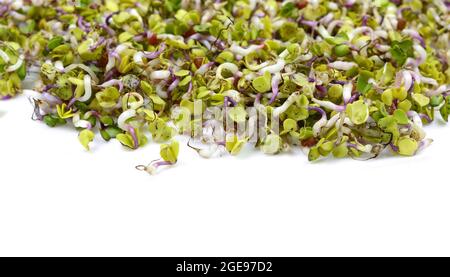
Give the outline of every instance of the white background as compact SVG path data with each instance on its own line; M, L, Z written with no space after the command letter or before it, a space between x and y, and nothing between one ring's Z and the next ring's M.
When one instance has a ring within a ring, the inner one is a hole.
M89 152L84 151L77 139L77 132L69 127L48 128L45 124L31 120L32 107L24 97L0 102L0 256L7 256L419 256L450 256L450 189L449 185L450 129L440 121L425 130L436 141L428 148L413 159L388 156L364 162L349 159L341 160L329 159L310 164L302 152L273 156L267 156L256 151L246 150L240 156L205 160L183 145L178 164L152 177L133 168L158 157L159 146L153 143L137 151L127 151L116 141L104 143L98 138Z

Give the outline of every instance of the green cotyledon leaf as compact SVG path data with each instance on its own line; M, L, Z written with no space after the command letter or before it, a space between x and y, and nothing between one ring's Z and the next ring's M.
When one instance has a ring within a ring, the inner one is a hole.
M365 104L363 100L359 100L357 101L352 103L347 106L346 112L349 117L353 123L358 125L366 122L369 116L369 109L366 103Z
M265 139L263 145L262 143L261 149L264 153L269 154L274 154L278 153L281 149L283 144L282 141L281 137L275 134L269 134Z
M410 156L414 155L418 148L418 144L417 141L411 138L405 137L401 137L398 142L399 154L406 156Z
M92 131L88 129L85 129L80 132L78 137L80 142L85 149L89 151L90 150L89 145L90 142L92 142L95 136L95 135Z
M235 122L240 123L245 121L247 116L247 112L245 110L242 106L231 107L228 113L231 119Z
M259 92L266 92L270 90L271 88L271 75L269 72L265 72L263 76L260 76L256 78L252 81L253 87Z
M244 139L240 139L235 135L231 136L233 137L227 139L225 145L228 152L233 155L237 155L242 149L246 142L246 140Z
M179 150L179 144L178 142L174 140L169 144L162 144L160 147L160 154L164 161L172 163L176 163L178 158Z
M412 40L406 39L408 40L398 41L393 41L391 44L390 50L390 54L391 54L393 59L397 62L397 64L401 66L405 63L407 58L409 57L413 57L414 53Z

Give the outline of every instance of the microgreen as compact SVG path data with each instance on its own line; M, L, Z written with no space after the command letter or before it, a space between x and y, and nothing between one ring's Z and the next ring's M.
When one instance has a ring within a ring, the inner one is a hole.
M413 48L413 44L412 40L405 40L401 41L392 41L390 48L390 52L392 56L392 58L396 61L398 65L402 66L406 61L407 57L413 57L414 53Z
M412 156L429 144L422 127L437 118L447 121L450 110L450 58L448 46L450 15L444 1L258 1L149 1L120 1L110 0L70 1L22 1L0 0L0 99L6 100L23 91L33 101L34 118L52 127L66 124L76 128L81 145L88 150L98 132L105 141L116 140L130 150L145 146L148 140L161 144L159 159L138 169L154 174L159 166L170 166L178 161L179 144L173 139L179 134L189 135L209 146L195 150L203 157L213 157L217 152L237 155L247 143L267 154L276 154L296 147L309 148L308 159L312 161L329 156L338 158L351 157L359 159L377 157L385 147L400 155Z

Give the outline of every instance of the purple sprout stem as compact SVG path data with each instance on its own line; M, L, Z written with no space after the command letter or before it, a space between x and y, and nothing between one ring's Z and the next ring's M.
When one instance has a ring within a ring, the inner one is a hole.
M316 56L312 57L306 64L306 66L311 67L311 65L319 58Z
M130 126L128 126L128 130L133 139L134 149L137 149L139 147L139 143L138 138L136 134L135 128Z
M392 149L394 152L398 152L399 150L400 149L391 142L390 144L389 144Z
M255 98L254 102L254 106L258 105L259 103L260 105L261 100L260 102L262 95L261 93L258 93Z
M46 92L51 89L54 88L59 87L55 84L50 84L48 85L47 85L43 88L43 92Z
M349 103L355 102L354 101L359 98L360 94L358 93L356 93L352 95L348 101L347 105Z
M370 18L366 15L365 14L362 18L362 26L367 26L368 18Z
M77 22L78 27L84 31L89 33L90 29L86 23L84 21L83 16L79 16Z
M101 46L106 41L104 37L100 37L98 41L89 47L90 50L93 51L97 48Z
M321 85L317 85L315 86L317 91L319 92L318 95L321 98L325 97L327 94L327 90L325 86Z
M3 17L5 13L9 10L9 6L11 5L7 4L1 7L0 8L0 17Z
M179 77L178 79L177 77L170 85L168 88L168 92L170 93L171 92L177 87L180 81Z
M64 102L61 99L47 92L43 92L42 95L45 99L48 102L54 104L61 104Z
M346 81L336 80L332 80L330 83L334 84L345 85L347 82Z
M268 104L270 105L274 102L277 97L279 93L279 88L278 90L279 83L279 79L275 79L272 83L272 96Z
M153 52L150 52L145 55L144 56L148 59L154 59L156 58L165 50L166 46L163 42L158 50Z
M186 93L189 95L191 92L193 88L193 84L192 81L190 82L189 83L188 89Z
M102 23L103 24L98 25L102 28L110 35L113 36L115 35L115 31L106 24Z
M74 97L69 101L69 102L67 106L69 107L73 106L77 99Z
M173 163L166 161L160 161L156 162L152 165L156 168L157 168L161 166L169 165L173 165Z
M347 143L347 147L354 148L356 149L357 147L357 145L353 143Z
M225 99L224 105L226 102L227 106L229 101L233 107L237 105L237 102L233 99L230 97L226 96Z
M322 118L324 116L326 116L326 112L322 109L318 107L310 106L308 108L309 111L315 111L321 114Z
M420 113L422 114L419 114L419 116L422 120L426 120L428 122L426 123L431 123L432 121L432 120L428 115L424 114Z

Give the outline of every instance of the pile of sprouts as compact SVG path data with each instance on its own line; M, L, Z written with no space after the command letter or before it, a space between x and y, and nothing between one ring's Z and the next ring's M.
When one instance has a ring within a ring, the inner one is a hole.
M192 137L189 146L206 158L227 154L237 155L245 144L250 144L268 154L277 154L298 147L306 150L310 161L329 156L368 159L376 157L385 150L397 155L410 156L431 144L422 127L436 119L447 121L450 110L450 1L444 0L290 0L286 1L238 0L224 1L188 0L0 0L0 99L5 100L23 92L33 105L33 118L52 127L69 124L77 130L80 143L88 150L97 135L107 141L117 139L125 148L136 149L151 141L161 144L160 159L138 169L153 173L161 166L177 163L179 143L173 138L180 134Z

